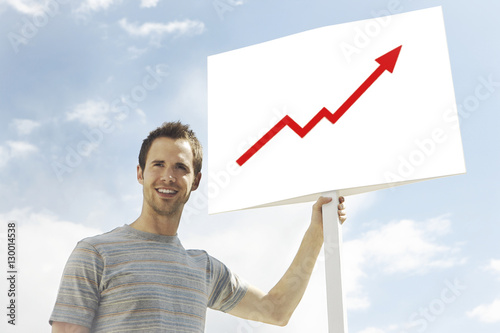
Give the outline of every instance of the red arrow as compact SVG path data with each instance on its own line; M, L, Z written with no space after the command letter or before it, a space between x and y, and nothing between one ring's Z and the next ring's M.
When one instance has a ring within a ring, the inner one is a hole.
M297 124L290 116L286 115L260 139L241 156L236 162L241 166L268 142L279 132L286 126L290 127L292 130L302 138L319 123L319 121L326 117L333 125L382 74L386 70L392 73L399 55L402 45L376 59L380 66L356 89L356 91L333 113L324 107L303 127Z

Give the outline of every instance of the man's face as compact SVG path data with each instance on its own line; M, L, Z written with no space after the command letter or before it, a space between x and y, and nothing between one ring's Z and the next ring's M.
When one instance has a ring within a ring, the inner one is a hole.
M201 177L201 173L195 176L193 166L193 156L189 141L182 139L174 139L161 137L154 140L147 155L145 166L143 171L138 165L137 170L137 176L138 180L143 186L143 191L145 208L161 216L174 216L178 214L179 218L185 203L189 198L191 192L197 189Z

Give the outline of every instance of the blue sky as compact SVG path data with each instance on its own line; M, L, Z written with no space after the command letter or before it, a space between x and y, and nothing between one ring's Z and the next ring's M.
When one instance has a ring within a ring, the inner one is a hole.
M78 240L133 221L139 215L143 195L135 177L138 151L145 136L164 121L178 119L190 124L202 141L207 156L207 56L266 41L323 26L371 18L384 13L399 13L441 5L443 10L467 170L466 174L347 198L349 221L344 225L345 283L350 333L465 332L498 333L500 326L500 250L496 236L500 231L495 212L499 199L499 140L496 128L499 122L500 88L500 45L498 41L500 3L492 0L471 2L443 1L265 1L219 0L178 2L161 0L127 1L110 0L66 1L28 1L0 0L0 196L0 220L19 222L19 324L12 329L3 318L0 327L9 332L50 332L48 322L64 263ZM206 180L199 193L194 193L178 234L187 248L204 248L245 279L267 291L277 282L291 261L309 221L311 203L207 216ZM324 266L320 257L303 300L287 328L277 328L241 320L209 310L206 332L327 332ZM7 227L1 227L0 240L5 245Z

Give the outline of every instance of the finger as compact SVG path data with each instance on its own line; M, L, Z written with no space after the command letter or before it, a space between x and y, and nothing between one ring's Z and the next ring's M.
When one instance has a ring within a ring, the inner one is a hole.
M342 204L345 200L346 199L342 196L339 196L339 203L341 203Z
M341 204L338 204L338 209L340 210L344 210L345 209L345 205L343 203L339 203Z
M332 198L330 197L326 197L320 196L316 202L313 206L314 209L320 210L323 205L332 201Z
M345 222L347 218L345 210L339 210L338 212L338 216L341 223L344 223Z

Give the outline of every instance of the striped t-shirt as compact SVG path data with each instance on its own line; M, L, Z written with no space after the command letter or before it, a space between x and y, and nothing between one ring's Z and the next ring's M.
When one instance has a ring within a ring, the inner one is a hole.
M177 236L165 236L139 231L128 225L124 225L109 232L80 241L72 253L65 267L54 309L49 322L57 321L75 324L91 328L91 332L204 332L207 307L226 312L232 309L243 297L248 287L222 263L201 250L185 250Z

